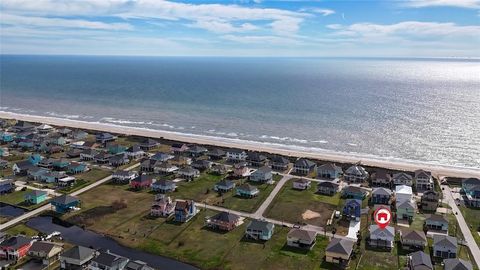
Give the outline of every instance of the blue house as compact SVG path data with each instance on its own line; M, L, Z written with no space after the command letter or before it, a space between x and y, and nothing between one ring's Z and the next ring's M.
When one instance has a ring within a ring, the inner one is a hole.
M27 173L29 178L34 180L38 180L41 179L41 176L46 174L50 172L50 170L45 168L37 167L33 167L29 169L28 169Z
M54 168L58 170L65 170L70 164L70 162L68 160L64 159L57 159L59 160L55 160L52 165L53 165Z
M467 203L469 206L476 207L480 207L480 179L476 178L467 178L469 179L464 179L462 182L462 190L464 191L467 198Z
M317 168L317 177L321 179L334 179L338 178L342 175L343 171L342 168L332 163L327 163L322 165Z
M12 133L7 132L3 132L0 137L1 141L6 142L4 143L12 142L14 139L14 134Z
M20 140L17 144L18 147L24 149L32 149L34 147L34 143L33 140L29 139L24 139Z
M345 198L351 198L361 200L363 200L366 196L368 192L366 190L359 187L353 186L349 186L343 189L342 190L342 196Z
M125 152L127 148L124 146L117 144L109 144L107 147L109 153L113 155L120 154Z
M72 162L67 168L68 173L73 174L81 173L86 171L87 169L87 165L83 163Z
M176 187L176 185L173 181L164 179L161 179L161 180L154 182L151 186L152 190L157 192L164 193L171 192L175 191Z
M78 198L68 195L63 195L53 199L51 202L52 206L54 206L56 212L62 214L70 211L76 208L80 205L80 201Z
M113 141L117 138L115 136L109 133L100 133L96 135L96 141L101 143L104 144L107 142L112 141Z
M256 196L260 193L259 192L258 188L247 183L240 186L236 189L236 195L242 197L251 198Z
M449 221L444 217L444 216L440 215L433 214L428 216L427 217L425 221L425 225L427 229L432 230L443 231L448 232Z
M222 180L215 184L214 189L215 191L220 192L227 192L235 188L235 184L233 181L227 180Z
M36 190L32 190L31 192L27 193L24 197L26 203L29 204L37 204L41 203L47 199L48 198L48 194L46 191Z
M178 201L176 202L175 211L175 221L178 222L183 222L181 223L187 222L193 217L197 214L197 210L194 201L190 200L186 200L188 201Z
M362 203L361 200L353 199L347 199L345 203L342 213L344 217L348 220L354 220L358 221L360 220L361 212L361 207Z
M37 165L42 159L42 156L38 154L33 154L28 157L28 161L33 165Z
M12 179L0 179L0 194L9 193L13 191L14 191L15 187L14 180Z
M260 220L252 220L247 227L245 234L245 237L248 238L258 240L262 240L266 241L270 239L272 237L274 230L274 224L266 221Z

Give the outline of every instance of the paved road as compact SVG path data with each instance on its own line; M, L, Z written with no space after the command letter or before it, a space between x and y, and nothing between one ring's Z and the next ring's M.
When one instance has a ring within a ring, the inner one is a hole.
M27 184L26 182L22 181L17 181L16 180L15 185L21 189L25 187L29 189L36 190L46 191L49 195L54 196L59 196L62 194L55 192L55 190L48 188L45 189L32 186L28 185Z
M37 215L44 211L46 211L50 209L51 208L51 204L49 203L36 209L26 213L2 224L0 224L0 231L2 231L9 227L10 227L27 219ZM89 190L109 181L112 177L113 176L108 176L104 178L89 185L70 194L70 195L75 196L76 196ZM141 164L137 163L125 169L126 170L130 170L140 165Z
M266 210L278 193L282 188L286 182L292 178L294 177L290 175L283 175L282 179L278 181L278 182L274 188L269 195L253 215L256 218L263 218L263 215Z
M453 212L458 214L455 215L459 224L460 228L465 239L476 263L480 269L480 248L476 243L470 230L468 225L465 220L460 210L457 206L453 197L450 187L442 184L443 196L443 200L447 202L452 208Z

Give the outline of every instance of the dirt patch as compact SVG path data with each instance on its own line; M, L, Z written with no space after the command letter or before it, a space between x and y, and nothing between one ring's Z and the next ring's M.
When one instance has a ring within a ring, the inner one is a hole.
M317 212L315 212L311 210L307 209L302 215L302 218L305 220L309 220L317 218L320 218L321 216L321 214Z

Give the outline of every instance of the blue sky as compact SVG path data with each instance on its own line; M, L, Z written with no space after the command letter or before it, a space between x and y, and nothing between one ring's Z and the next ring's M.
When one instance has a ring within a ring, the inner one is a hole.
M480 0L456 0L350 1L304 1L300 0L284 1L253 0L221 1L106 0L2 0L0 4L1 54L70 54L93 55L149 55L172 56L333 56L382 57L480 57Z

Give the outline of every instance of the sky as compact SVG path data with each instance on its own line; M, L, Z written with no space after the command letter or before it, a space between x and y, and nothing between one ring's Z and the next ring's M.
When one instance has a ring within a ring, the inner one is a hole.
M371 57L480 57L480 0L382 0L378 1L346 0L315 1L287 0L188 1L140 0L1 0L0 5L0 54L114 55L195 56L228 56L232 57L261 56Z

